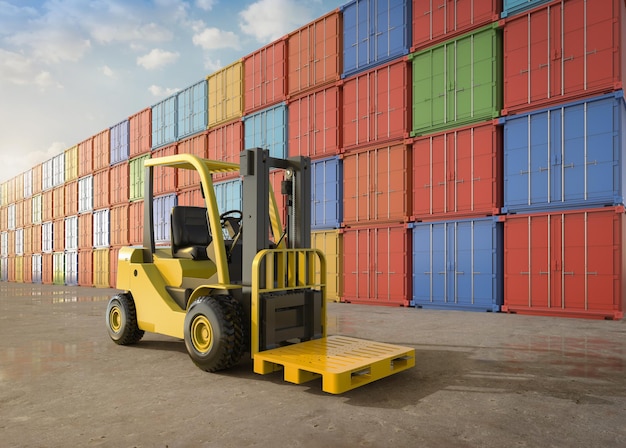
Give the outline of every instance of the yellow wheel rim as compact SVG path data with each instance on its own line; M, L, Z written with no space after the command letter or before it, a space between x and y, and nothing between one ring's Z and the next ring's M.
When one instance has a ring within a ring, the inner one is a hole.
M191 338L194 346L200 353L207 353L210 349L213 343L212 334L212 327L208 319L204 316L200 315L200 316L195 317L191 325Z
M116 306L112 307L109 313L109 323L111 328L114 332L118 332L121 330L122 324L122 314L120 309Z

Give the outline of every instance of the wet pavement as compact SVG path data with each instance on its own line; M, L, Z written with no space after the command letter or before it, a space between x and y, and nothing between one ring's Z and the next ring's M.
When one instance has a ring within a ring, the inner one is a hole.
M115 290L104 289L0 283L0 446L49 447L84 446L121 447L267 447L406 447L626 447L626 322L586 320L484 313L387 308L329 303L329 334L339 334L410 346L416 348L416 368L338 396L322 393L320 380L298 386L283 382L281 375L255 376L249 359L229 371L213 374L199 371L189 359L182 341L148 333L137 346L119 347L109 340L104 324L105 305Z

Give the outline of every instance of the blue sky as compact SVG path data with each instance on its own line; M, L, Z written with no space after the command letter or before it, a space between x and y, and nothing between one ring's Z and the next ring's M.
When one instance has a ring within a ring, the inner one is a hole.
M346 0L93 0L0 0L0 167L0 182L6 181L104 129L153 104L165 97L202 79L207 75L345 3Z

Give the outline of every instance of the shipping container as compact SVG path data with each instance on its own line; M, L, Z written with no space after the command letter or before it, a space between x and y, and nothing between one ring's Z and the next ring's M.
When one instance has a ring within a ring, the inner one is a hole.
M110 168L109 173L110 178L109 183L110 188L109 193L109 201L111 205L125 204L129 202L129 162L124 161L118 163Z
M24 283L29 283L27 284L33 283L32 268L32 255L24 255L23 260L23 279Z
M90 175L93 173L93 164L94 160L93 153L93 137L91 137L86 140L78 144L78 176L82 177Z
M93 246L93 213L83 213L78 216L78 250L90 250Z
M144 204L144 200L138 200L130 203L129 208L129 222L132 222L132 225L129 225L129 245L142 245L143 241Z
M33 254L31 262L32 264L32 283L37 284L42 283L42 254Z
M23 173L23 198L28 198L32 196L32 169L29 169Z
M8 280L8 258L6 257L1 257L0 260L0 281L5 282L9 281Z
M343 233L343 296L342 301L346 302L385 305L408 306L412 297L411 292L411 233L404 224L386 227L373 227L367 226L351 228L346 228Z
M49 285L53 283L54 276L53 263L53 253L45 253L41 255L41 275L42 283ZM35 271L32 275L35 276Z
M93 252L93 285L98 288L110 288L110 278L109 273L110 269L109 260L109 248L105 248L101 249L95 249Z
M23 235L23 254L31 254L33 253L32 238L33 227L31 226L27 226L22 229Z
M101 210L93 211L93 248L100 248L109 247L110 243L110 209L105 209Z
M286 100L287 88L287 62L286 37L283 37L248 55L243 58L244 70L244 114L246 115L269 106Z
M334 302L339 302L343 294L343 235L341 230L319 230L311 233L311 247L321 250L324 253L326 261L326 300ZM316 283L320 282L320 272L316 272Z
M78 180L74 180L68 182L64 184L64 215L74 215L78 213Z
M32 239L31 244L31 253L42 253L42 224L37 224L32 226L31 235Z
M501 15L502 19L538 6L552 0L503 0L503 10Z
M177 140L189 135L206 130L208 121L208 111L207 82L205 79L192 85L177 93Z
M129 164L129 200L132 201L142 199L144 195L144 185L145 169L144 162L151 157L151 154L146 154L131 160Z
M504 118L504 212L514 213L551 208L573 208L624 203L624 179L626 158L621 154L626 144L626 108L622 91L612 94Z
M290 99L287 105L288 109L288 156L304 156L312 158L328 157L339 154L341 144L342 124L341 119L343 99L342 94L343 88L339 85L331 85Z
M412 113L413 131L411 135L415 136L475 123L498 117L502 106L502 35L496 24L469 33L447 42L410 55L412 63L412 90L413 104Z
M53 219L53 190L47 190L42 193L41 198L42 196L41 205L41 221L49 221Z
M78 180L78 213L87 213L93 211L94 199L94 194L93 175L89 175L85 177Z
M207 135L207 153L205 157L211 160L216 160L239 164L240 160L240 154L244 149L243 121L238 120L210 129ZM238 173L216 173L212 175L213 181L221 180L238 176Z
M42 245L42 252L49 253L53 251L53 221L43 222L41 229L42 229L42 235L41 239Z
M4 231L8 230L8 207L1 207L0 210L0 231Z
M279 105L273 106L243 118L244 126L244 147L248 149L257 148L261 148L269 150L271 157L280 158L285 158L287 154L287 108L284 103Z
M418 0L412 0L412 52L439 43L493 22L498 21L502 5L502 0L461 0L437 2Z
M178 173L181 171L191 171L189 170L180 170L169 167L155 166L153 169L153 195L162 195L176 192L176 188ZM151 158L156 158L173 155L177 154L178 145L175 144L167 146L154 150L151 154Z
M339 81L342 69L341 56L342 51L341 42L341 18L339 10L334 10L294 31L289 34L287 43L288 55L287 59L288 73L288 90L289 96L297 95L309 90L318 88L326 84Z
M625 295L624 282L626 275L624 271L625 262L624 233L625 220L623 206L604 208L507 216L505 221L504 296L503 311L530 314L577 317L619 319L623 317Z
M3 257L7 257L9 253L9 248L8 231L4 231L0 233L0 256Z
M65 250L65 218L61 218L53 220L53 245L52 247L53 251L57 252Z
M506 20L504 31L504 114L516 113L619 89L623 86L623 65L621 44L626 8L623 1L589 2L585 0L558 0Z
M93 173L93 208L99 208L108 207L110 204L110 167Z
M15 282L16 281L15 274L15 256L10 256L4 259L7 265L7 281L11 282Z
M349 76L360 71L366 70L378 65L408 54L411 46L411 2L407 0L354 0L340 7L343 14L343 77Z
M21 227L23 224L23 201L15 202L8 205L8 226L9 230L14 230L18 227Z
M311 229L331 229L340 227L343 219L342 213L343 205L343 163L338 156L311 162Z
M24 199L23 193L24 193L23 187L24 177L24 173L20 173L12 179L13 185L13 197L12 202L19 201Z
M40 224L42 221L42 193L32 196L31 201L31 220L32 224Z
M8 187L9 181L7 181L0 184L0 207L3 207L9 204L8 193Z
M111 246L125 246L129 244L129 227L135 224L130 224L129 217L129 203L113 206L110 210L110 242Z
M52 169L53 169L52 173L52 177L53 187L57 187L62 185L65 181L65 155L66 154L62 153L52 158Z
M176 194L162 196L153 198L154 241L158 244L165 245L169 245L170 241L171 225L171 211L173 207L177 205L176 201L177 199Z
M52 212L52 218L54 219L63 218L65 215L65 189L63 185L61 185L52 189L52 198L53 203Z
M53 159L49 159L42 163L42 190L49 190L54 186L53 181Z
M233 210L242 210L243 198L243 186L241 178L232 180L222 181L214 183L214 188L217 207L220 214Z
M176 95L173 95L152 106L151 115L152 122L151 125L152 136L151 141L153 149L175 142L177 140Z
M22 226L28 226L32 225L32 197L23 200L22 205L23 203L23 209Z
M130 142L129 129L129 120L126 119L110 128L110 164L114 165L118 163L129 159L129 146Z
M15 278L15 282L22 283L24 283L24 260L23 256L16 256L14 259Z
M42 163L35 165L32 169L32 193L33 195L41 193L42 189Z
M55 252L51 255L53 255L53 284L58 285L65 285L65 256L64 252Z
M208 127L210 128L242 116L244 107L243 82L243 62L239 60L217 71L207 77L208 93Z
M22 228L18 228L20 229L16 229L14 237L15 238L14 245L15 246L14 250L14 254L17 255L23 255L24 253L24 229Z
M457 219L463 217L475 217L499 214L503 199L502 178L502 127L489 122L481 124L465 127L417 138L413 141L412 154L413 169L412 173L413 195L412 220L417 221L444 219Z
M78 253L78 285L85 287L90 287L94 285L93 276L93 250L80 250Z
M7 248L8 246L8 251L7 255L10 256L14 256L15 254L15 231L9 231L7 232L8 236L8 240Z
M202 197L202 193L200 187L196 186L188 189L178 191L177 196L177 205L181 206L206 207L206 203L204 198Z
M499 312L503 301L503 224L493 217L486 218L413 224L413 298L411 305L422 308Z
M64 153L64 168L65 172L64 174L65 182L76 180L78 176L78 156L78 146L76 145L70 148L66 149Z
M72 251L66 251L64 254L64 284L70 286L78 286L79 282L79 260L78 251L74 250Z
M78 216L73 216L65 218L65 225L64 229L65 233L65 238L64 249L67 251L77 250L79 241L79 233Z
M115 288L117 284L117 270L119 254L120 247L111 247L109 251L109 284L111 288Z
M152 145L152 108L149 107L129 117L129 158L133 158L140 155L150 152Z
M343 155L343 220L348 225L368 224L373 222L382 223L393 223L408 222L411 212L411 169L410 152L406 144L400 142L351 152Z
M203 132L187 138L178 142L178 154L192 154L202 158L207 158L207 132ZM168 171L177 171L176 176L177 188L182 189L200 185L200 179L196 170L189 170L185 169L179 170L174 170L171 168L167 168Z

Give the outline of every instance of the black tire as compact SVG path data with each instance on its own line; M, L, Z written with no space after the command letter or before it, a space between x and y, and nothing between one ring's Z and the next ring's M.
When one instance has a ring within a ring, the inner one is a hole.
M143 337L144 331L138 328L135 305L132 297L128 294L118 294L110 299L107 307L106 318L106 324L109 335L116 344L122 345L135 344Z
M190 306L185 317L184 338L186 347L190 357L197 366L203 370L213 372L229 368L238 362L243 353L243 330L241 305L229 297L217 297L203 296L194 301Z

